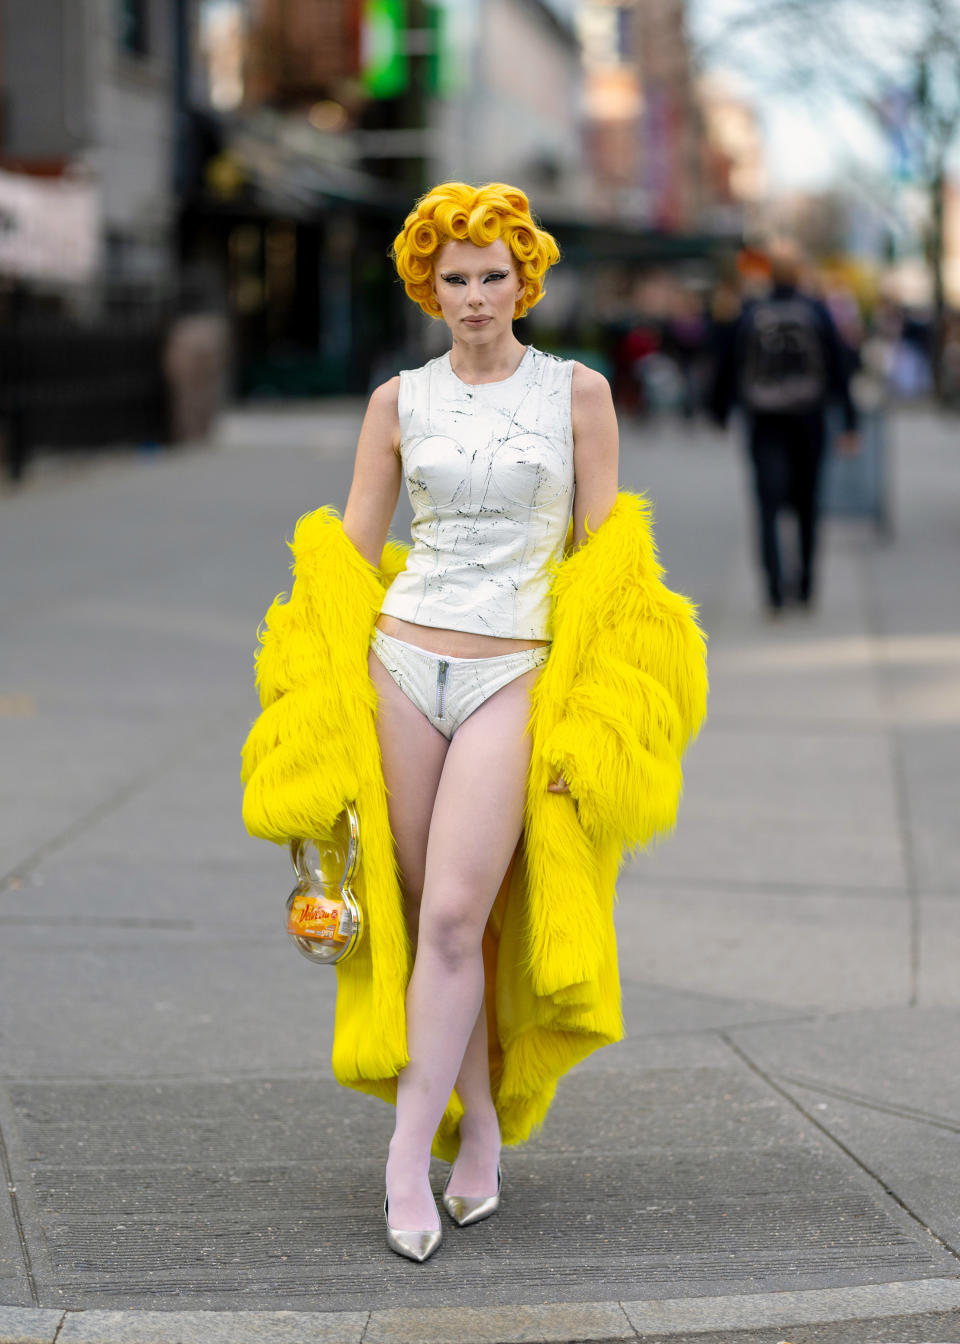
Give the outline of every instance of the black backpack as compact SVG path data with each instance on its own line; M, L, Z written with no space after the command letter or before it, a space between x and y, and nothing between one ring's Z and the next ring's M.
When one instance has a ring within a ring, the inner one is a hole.
M824 346L813 306L801 297L771 298L758 303L747 313L741 362L740 396L746 409L755 414L802 414L820 409L827 398L828 388Z

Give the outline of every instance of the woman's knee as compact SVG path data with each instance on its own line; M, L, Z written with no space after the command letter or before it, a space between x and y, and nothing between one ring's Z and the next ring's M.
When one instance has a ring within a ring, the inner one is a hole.
M456 971L480 955L484 924L469 906L458 904L438 907L434 905L426 906L420 911L418 949L429 948L448 970Z

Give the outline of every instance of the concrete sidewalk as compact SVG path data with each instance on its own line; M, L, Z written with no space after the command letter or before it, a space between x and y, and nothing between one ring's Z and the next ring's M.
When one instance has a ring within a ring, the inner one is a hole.
M897 540L881 547L862 525L833 525L826 540L821 609L771 625L762 622L747 541L742 463L733 441L670 427L624 432L622 483L652 493L670 583L699 599L711 642L711 719L689 756L685 797L675 838L624 871L618 920L628 1040L590 1059L564 1082L541 1134L505 1156L503 1212L468 1232L449 1228L441 1253L419 1268L386 1250L380 1207L389 1110L334 1086L327 1067L334 983L287 947L280 912L292 879L284 852L247 838L240 823L239 746L256 709L250 675L255 626L275 593L289 584L283 539L306 508L346 498L358 406L232 415L217 448L91 469L0 500L3 644L0 650L0 1130L8 1196L0 1217L0 1341L408 1341L621 1340L960 1341L960 589L956 428L917 413L897 427Z

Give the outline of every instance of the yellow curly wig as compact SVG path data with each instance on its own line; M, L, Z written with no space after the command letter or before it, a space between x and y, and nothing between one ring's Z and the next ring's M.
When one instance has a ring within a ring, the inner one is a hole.
M434 187L418 200L392 245L391 254L408 296L433 318L442 316L432 285L435 254L449 240L467 240L482 248L502 237L512 253L525 288L515 307L514 318L522 317L543 297L543 280L548 268L560 259L559 249L553 237L538 226L531 215L528 198L522 190L499 182L476 187L460 182L445 182Z

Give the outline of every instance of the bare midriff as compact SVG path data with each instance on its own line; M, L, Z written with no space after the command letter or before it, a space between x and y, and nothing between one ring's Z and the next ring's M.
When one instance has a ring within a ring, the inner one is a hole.
M550 641L499 637L465 631L412 623L382 612L375 623L383 633L417 646L428 652L456 657L492 657L508 653L545 646Z

